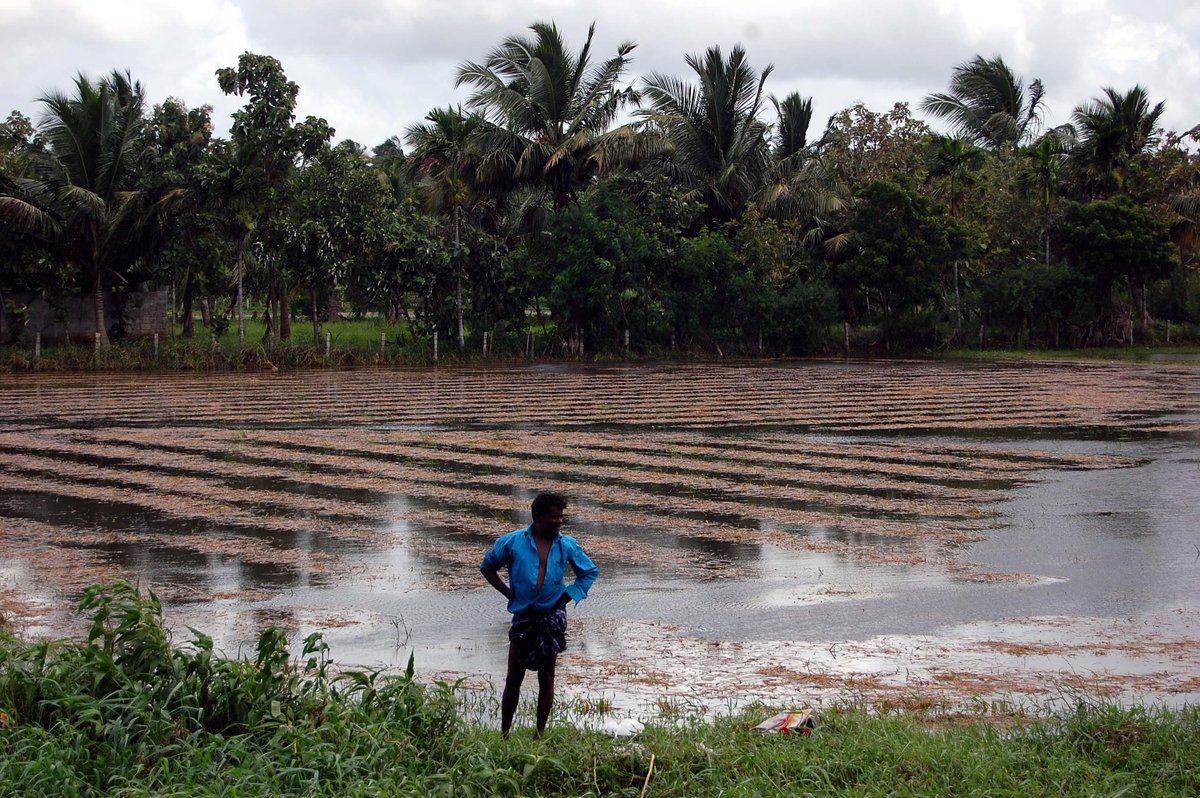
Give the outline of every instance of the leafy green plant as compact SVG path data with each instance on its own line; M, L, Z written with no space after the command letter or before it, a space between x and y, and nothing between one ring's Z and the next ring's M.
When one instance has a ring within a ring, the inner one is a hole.
M89 588L81 604L91 615L85 640L24 642L0 631L0 793L38 796L166 795L459 796L655 795L659 796L959 794L1200 795L1200 708L1122 707L1083 697L1065 711L998 718L983 704L977 718L947 717L931 709L878 714L862 706L828 707L819 713L816 732L804 737L762 734L753 727L776 708L757 705L709 718L668 703L678 714L652 721L636 739L616 739L571 725L571 708L564 705L541 741L519 730L506 740L487 722L464 723L458 711L458 684L422 684L411 656L403 672L350 670L335 674L328 646L318 632L302 639L298 658L291 654L287 636L275 626L262 631L253 659L230 659L214 651L212 639L197 630L184 646L173 645L156 596L124 581Z

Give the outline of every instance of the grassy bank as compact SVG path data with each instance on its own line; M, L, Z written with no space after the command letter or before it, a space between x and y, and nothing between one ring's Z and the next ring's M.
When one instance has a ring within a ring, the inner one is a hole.
M121 582L87 591L81 608L92 617L86 641L28 643L0 635L0 794L37 796L250 795L531 795L727 796L776 795L1200 795L1200 712L1110 706L1083 702L1067 714L1025 718L999 728L979 720L963 721L912 714L877 715L860 708L824 711L811 737L764 736L752 728L770 710L761 708L714 720L652 723L636 739L615 739L570 725L559 715L544 740L533 740L525 724L509 741L465 710L452 685L422 685L411 673L343 672L334 676L330 654L318 634L308 637L295 657L277 628L262 633L254 660L229 660L212 651L211 641L199 633L190 644L175 646L163 627L157 599Z
M432 342L416 337L403 325L388 324L380 320L349 320L324 325L315 340L310 326L299 325L287 342L265 338L263 322L251 319L246 325L245 343L241 342L235 327L215 335L198 324L194 337L184 338L181 327L157 339L116 340L108 347L99 350L87 344L65 344L43 345L39 351L32 340L0 346L0 371L80 371L217 370L332 367L341 368L369 365L408 365L434 362ZM442 341L439 359L459 357L456 345L451 349Z
M181 324L158 339L117 340L101 351L89 344L60 344L37 347L32 339L0 345L0 372L45 371L268 370L278 368L349 368L378 365L397 366L503 360L520 361L529 358L579 358L563 348L551 325L539 325L530 338L520 330L494 341L489 335L485 352L481 334L469 332L463 349L453 337L439 340L436 353L431 335L413 330L407 323L389 323L381 318L346 319L322 324L316 332L307 322L294 322L290 339L283 341L268 338L261 317L247 318L244 343L233 324L217 333L197 322L193 338L183 337ZM1193 362L1200 357L1200 345L1114 346L1083 349L959 349L930 352L894 352L893 357L932 357L972 360L1083 359ZM586 360L677 360L698 357L759 356L757 348L748 353L695 351L684 348L632 352L583 353ZM852 346L850 357L879 357L885 355L873 337L867 334L861 348ZM834 357L845 356L842 347L835 345L825 354ZM830 341L839 340L831 331Z
M160 340L156 348L152 340L118 341L102 351L85 345L46 345L36 356L31 343L0 345L0 372L251 371L304 368L353 368L375 366L420 366L474 362L523 362L528 360L524 350L515 347L491 349L486 355L478 349L459 350L456 343L440 344L436 362L431 342L404 336L404 332L382 333L370 322L343 322L354 334L331 339L328 351L323 342L313 346L311 333L289 342L238 344L236 333L213 340L190 339ZM1184 346L1124 347L1047 350L950 350L938 353L896 353L894 357L933 357L952 360L1012 361L1031 360L1083 360L1200 363L1200 346ZM629 360L686 360L719 356L682 351L657 351L648 353L584 355L589 362L599 359L614 362ZM537 338L534 358L578 358L553 351ZM851 356L879 357L879 353L863 352Z
M959 349L949 350L939 355L948 359L961 360L977 359L1003 361L1036 360L1085 360L1155 362L1200 362L1200 346L1192 344L1179 345L1129 346L1113 346L1073 349L1027 349L995 350Z

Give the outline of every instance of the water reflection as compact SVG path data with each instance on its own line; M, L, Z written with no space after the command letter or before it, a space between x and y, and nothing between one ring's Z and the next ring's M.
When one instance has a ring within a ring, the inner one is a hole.
M418 373L412 379L436 406L394 423L345 416L363 398L364 375L315 375L320 391L307 418L184 419L212 447L210 468L161 466L115 457L71 454L58 437L65 477L35 466L22 426L0 455L29 461L0 467L0 522L43 524L61 552L85 551L168 596L172 620L209 631L226 651L248 650L262 626L275 623L298 635L323 628L340 662L402 664L412 652L426 668L496 673L504 668L505 602L478 577L477 562L496 536L529 523L529 502L540 489L562 489L571 501L568 531L594 547L603 573L591 598L573 610L579 650L591 656L630 650L613 630L633 621L682 639L734 645L828 643L831 649L880 636L940 635L961 625L1039 616L1136 617L1196 607L1194 507L1200 492L1196 433L1170 430L1189 416L1161 419L1162 428L1125 427L1114 413L1095 423L1079 412L1066 424L1043 408L1044 426L999 416L986 425L949 435L953 422L927 422L927 428L859 430L858 421L887 424L888 413L854 407L831 433L826 404L794 405L795 419L763 419L825 378L871 376L870 366L787 364L776 369L791 381L745 410L753 425L722 417L693 423L680 411L655 420L649 410L607 423L568 413L555 422L462 415L436 424L441 408L471 404L490 381L500 391L511 372ZM172 424L164 441L137 443L147 454L185 452L174 421L146 410L136 425ZM894 418L917 418L922 409L902 366L887 366L902 384ZM692 396L700 407L709 388L686 380L683 386L660 385L655 401L667 406ZM36 560L0 564L0 585L38 580ZM546 375L623 378L639 369L554 367ZM232 442L225 433L236 426L247 441L264 430L294 430L256 449ZM604 416L607 384L591 383L581 400ZM243 385L230 400L252 409L262 394ZM875 655L854 653L845 663L869 672ZM984 369L938 367L930 372L979 377ZM725 452L756 459L743 474ZM811 483L779 477L788 470L816 474ZM76 478L64 469L80 465L100 473ZM1025 412L1027 400L1008 399L1013 416ZM824 489L829 474L854 477ZM823 494L800 502L798 487ZM592 435L587 454L571 447ZM1101 468L1087 457L1115 458ZM140 502L138 490L162 501ZM689 667L704 668L702 652Z

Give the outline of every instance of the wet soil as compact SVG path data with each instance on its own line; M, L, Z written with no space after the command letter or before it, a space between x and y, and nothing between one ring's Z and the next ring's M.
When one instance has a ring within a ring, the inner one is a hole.
M860 700L879 706L994 706L1059 700L1076 692L1180 704L1200 698L1196 501L1200 494L1200 368L1189 365L1079 363L963 364L912 362L788 362L616 367L548 366L230 375L8 375L0 385L0 617L26 636L78 634L84 625L71 611L84 586L118 576L134 578L163 598L168 623L185 639L189 625L210 633L228 654L250 651L258 630L274 623L299 636L320 628L341 665L403 665L412 652L422 672L489 689L503 674L506 621L503 600L481 581L476 565L494 536L526 522L528 502L537 490L558 489L570 498L569 527L603 568L592 596L576 608L559 681L579 701L605 696L620 711L665 713L759 699L781 704Z

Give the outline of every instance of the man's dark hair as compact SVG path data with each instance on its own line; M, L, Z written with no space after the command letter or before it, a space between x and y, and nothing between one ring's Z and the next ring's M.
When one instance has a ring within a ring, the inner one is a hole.
M565 510L567 503L566 499L559 494L550 492L544 492L537 495L534 499L531 505L531 513L533 518L536 519L557 511Z

